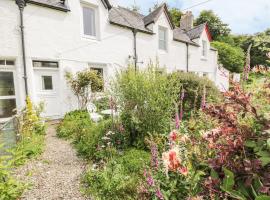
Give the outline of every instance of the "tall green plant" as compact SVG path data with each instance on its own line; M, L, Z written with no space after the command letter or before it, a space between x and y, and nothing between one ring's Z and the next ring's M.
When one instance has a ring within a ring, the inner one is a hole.
M125 128L130 134L130 142L132 145L136 141L142 141L146 134L156 132L165 133L169 130L172 117L175 110L174 104L177 100L178 92L180 85L174 85L173 83L166 74L161 73L157 66L151 64L144 70L136 71L131 67L119 73L114 86L114 94L121 109L121 119L123 122Z

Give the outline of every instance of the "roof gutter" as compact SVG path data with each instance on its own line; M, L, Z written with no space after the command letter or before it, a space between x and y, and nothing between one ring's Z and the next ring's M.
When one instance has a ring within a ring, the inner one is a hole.
M23 63L24 75L23 77L25 85L25 93L27 97L28 95L28 88L27 73L26 60L25 49L25 45L24 28L24 21L23 14L24 8L26 5L26 4L25 0L16 0L16 3L18 6L20 14L20 25L21 35L22 51Z

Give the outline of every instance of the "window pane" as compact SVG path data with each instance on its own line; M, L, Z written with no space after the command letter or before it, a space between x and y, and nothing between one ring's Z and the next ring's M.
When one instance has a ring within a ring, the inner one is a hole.
M43 85L42 83L42 89L45 90L53 90L52 76L42 76L42 81Z
M164 41L160 40L159 43L159 49L164 50L166 50L166 41Z
M58 68L58 62L43 61L33 61L33 67L42 67L47 68L45 67L50 68Z
M6 65L15 65L15 62L12 60L6 60Z
M84 30L84 34L87 35L92 36L96 36L95 23L95 13L94 9L85 7L83 9L83 16Z
M15 95L14 81L13 77L13 73L11 72L0 72L0 96L11 96Z
M10 117L15 114L14 108L15 110L16 108L16 100L14 99L1 99L0 102L0 118L6 118Z
M165 30L161 29L159 29L159 39L162 40L166 40L166 35Z
M163 50L167 50L167 42L166 29L164 29L160 27L159 30L159 49Z
M5 65L5 60L0 60L0 65Z
M104 80L103 77L104 76L103 73L103 68L90 68L91 70L96 71L98 75L99 75L102 80ZM92 92L100 92L104 91L104 86L103 88L104 82L103 85L101 87L95 88L92 86L91 85L92 89Z

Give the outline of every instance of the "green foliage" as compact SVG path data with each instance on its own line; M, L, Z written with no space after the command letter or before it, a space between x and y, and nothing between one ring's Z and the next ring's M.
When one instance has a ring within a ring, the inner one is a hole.
M106 110L110 109L110 107L109 98L107 97L102 97L104 98L94 100L93 103L96 107L98 112L103 111L101 110Z
M117 75L117 80L114 86L114 95L116 98L121 109L121 119L126 130L130 135L130 140L133 145L136 140L138 142L143 141L144 136L148 133L158 132L162 134L166 133L170 128L172 113L174 113L174 103L177 99L179 87L170 80L166 74L159 73L157 66L150 65L147 69L135 72L133 67L129 67L127 70L123 71Z
M173 82L174 82L176 88L178 88L179 99L180 99L181 91L183 88L185 92L184 105L184 111L190 113L193 109L197 110L199 109L201 105L204 87L206 87L206 91L207 101L209 103L218 101L221 96L219 91L214 84L214 83L207 78L200 77L193 73L177 72L174 73L170 75L169 74L169 79Z
M115 159L115 162L123 166L124 170L124 171L126 174L133 173L138 174L142 174L142 170L144 169L144 166L148 166L149 165L150 155L148 152L141 150L134 149L130 149L125 151L124 155Z
M86 110L75 110L65 115L64 118L60 124L57 129L57 136L61 138L71 138L75 136L76 134L80 134L81 133L83 129L87 129L87 128L92 126L92 122L88 113Z
M9 157L0 156L0 199L3 200L16 200L22 193L25 188L25 186L12 177L11 172L12 164Z
M180 9L176 8L170 8L169 10L173 23L175 26L176 27L180 27L180 23L181 17L183 14Z
M93 70L88 69L77 73L75 76L71 73L67 72L65 76L68 84L70 85L70 87L74 94L77 98L79 104L79 108L83 110L87 108L87 104L92 100L94 92L99 92L103 90L103 82L102 78L97 72Z
M17 117L18 121L18 126L19 130L20 140L16 146L12 149L7 151L7 156L0 156L0 200L16 200L23 192L27 185L16 180L12 175L12 170L17 167L24 164L27 160L35 157L41 154L44 148L45 126L42 121L39 115L41 111L41 107L34 107L29 97L27 97L26 104L26 108L23 110L21 115Z
M86 193L93 195L95 199L100 200L119 200L126 199L128 200L137 199L137 187L142 176L144 167L149 163L149 154L144 151L132 149L125 152L124 155L112 160L108 163L106 167L99 169L90 169L85 176L83 181L87 186Z
M213 39L216 40L217 37L221 36L225 36L229 35L231 31L227 24L223 23L219 17L211 10L203 10L195 21L195 25L199 25L205 23L207 23L208 26Z
M215 41L217 42L212 42L213 48L214 46L217 50L218 48L219 57L219 61L223 66L224 67L230 71L233 72L239 73L243 71L245 55L242 49L237 47L234 47L228 44Z
M102 139L105 135L108 130L110 130L111 125L111 120L106 120L108 121L103 121L97 124L92 124L91 126L81 129L80 134L75 137L74 141L75 147L77 150L79 155L80 155L88 159L98 160L103 159L105 159L110 156L111 153L113 153L113 152L109 152L103 151L100 148Z

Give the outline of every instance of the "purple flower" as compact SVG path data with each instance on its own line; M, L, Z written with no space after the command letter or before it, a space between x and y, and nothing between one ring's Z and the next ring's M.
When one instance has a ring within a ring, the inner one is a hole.
M156 169L158 169L159 164L158 157L158 150L156 144L152 144L151 147L151 166L155 168Z
M164 199L163 195L160 190L159 188L156 192L156 195L158 199L163 200Z
M150 174L147 179L147 182L149 186L154 186L154 180L152 176Z

